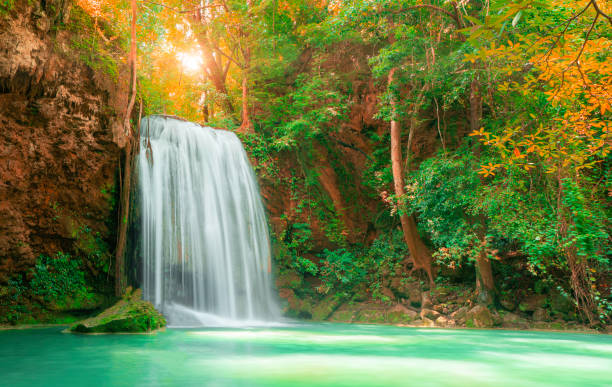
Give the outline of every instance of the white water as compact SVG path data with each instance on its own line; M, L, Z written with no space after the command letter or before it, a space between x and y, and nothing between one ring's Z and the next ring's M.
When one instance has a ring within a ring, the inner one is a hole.
M151 116L143 119L141 125L141 150L138 157L140 201L142 225L143 289L144 297L161 310L171 326L217 326L256 325L266 322L278 321L280 314L272 292L270 244L266 219L255 175L240 141L234 133L200 126L196 124L162 116Z

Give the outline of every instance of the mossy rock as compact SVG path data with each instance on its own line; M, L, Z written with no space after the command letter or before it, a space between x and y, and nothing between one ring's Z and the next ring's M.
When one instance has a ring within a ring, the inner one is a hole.
M323 299L323 300L316 304L312 310L312 319L315 321L321 321L325 320L330 317L335 310L339 307L340 303L340 299L335 295L329 295Z
M419 315L415 312L411 313L407 313L400 311L389 311L386 316L386 322L393 324L406 324L410 323L415 320Z
M336 322L344 322L349 323L353 321L354 317L354 311L349 309L346 309L342 310L338 310L333 313L329 318L329 321Z
M142 300L140 291L136 291L128 297L126 297L96 316L79 322L70 327L68 331L78 333L143 333L155 331L166 326L165 318L156 310L150 302Z
M360 310L356 317L355 321L359 322L370 323L381 323L385 322L386 318L384 310L376 309L370 310Z
M491 313L489 309L482 305L478 305L467 312L466 317L466 326L472 328L472 327L481 328L488 328L494 326L495 322Z

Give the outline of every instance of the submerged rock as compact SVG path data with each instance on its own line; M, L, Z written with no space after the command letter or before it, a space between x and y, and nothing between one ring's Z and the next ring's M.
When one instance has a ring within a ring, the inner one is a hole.
M139 289L129 296L121 300L111 307L96 316L79 322L70 327L68 331L78 333L140 333L151 332L159 329L165 327L166 323L164 318L153 306L150 302L142 300L142 294Z

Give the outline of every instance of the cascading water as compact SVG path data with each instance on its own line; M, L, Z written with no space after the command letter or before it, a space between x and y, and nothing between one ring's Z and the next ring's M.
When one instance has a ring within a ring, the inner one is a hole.
M151 116L143 119L141 125L141 148L138 161L142 227L143 287L144 296L166 315L169 324L175 326L230 325L277 321L280 315L272 290L270 245L266 219L255 176L241 142L234 133L200 126L196 124L163 116Z

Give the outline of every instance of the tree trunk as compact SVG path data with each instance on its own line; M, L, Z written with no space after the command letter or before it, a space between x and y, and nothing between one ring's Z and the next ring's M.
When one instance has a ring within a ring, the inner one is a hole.
M427 273L430 283L433 284L432 263L432 258L428 249L422 241L417 229L415 220L413 215L409 215L403 211L400 211L400 220L405 241L408 247L413 263L413 270L422 269ZM393 95L391 98L392 117L391 124L391 156L393 177L395 194L400 200L399 207L402 208L401 201L405 196L404 183L402 168L401 133L401 128L399 123L396 118L396 108L397 103ZM394 79L395 68L390 71L388 78L388 83L390 87Z
M125 250L127 241L128 221L130 197L132 168L133 150L133 140L130 138L125 148L125 156L120 199L120 218L116 251L115 268L115 293L118 297L122 295L126 286L125 255Z
M137 57L136 34L137 5L136 0L131 0L132 15L131 30L131 37L129 58L128 62L131 72L131 84L130 97L124 119L124 128L126 136L131 137L130 129L131 127L129 122L136 98L136 90L137 72L136 65Z
M245 133L253 133L253 125L251 121L248 106L248 73L247 69L244 69L242 79L242 123L239 129L240 132Z
M253 125L250 118L248 103L248 74L250 66L251 52L249 45L250 43L248 38L249 34L247 29L243 28L241 32L244 43L244 47L242 50L244 61L244 65L242 71L242 122L239 131L243 133L253 133ZM247 20L250 20L250 13L252 5L252 0L246 0L247 12Z
M130 96L124 120L124 128L127 139L125 150L125 164L120 197L120 217L119 230L115 255L115 293L118 297L122 295L126 286L125 267L125 250L127 239L129 207L131 183L132 163L134 145L133 132L131 129L130 120L136 97L136 91L137 70L136 65L137 57L136 34L137 8L137 4L136 0L131 0L132 17L131 26L131 42L130 47L129 62L131 69L131 85Z
M486 304L491 304L494 300L495 288L494 281L490 259L488 258L486 246L487 246L486 235L486 218L482 215L478 217L478 223L480 227L478 232L478 236L480 240L480 249L476 261L476 286L479 296L479 301ZM475 75L470 87L470 122L471 130L475 131L480 129L482 114L482 96L480 90L480 85ZM480 156L480 145L478 144L475 151L477 158ZM481 184L485 184L481 175Z

